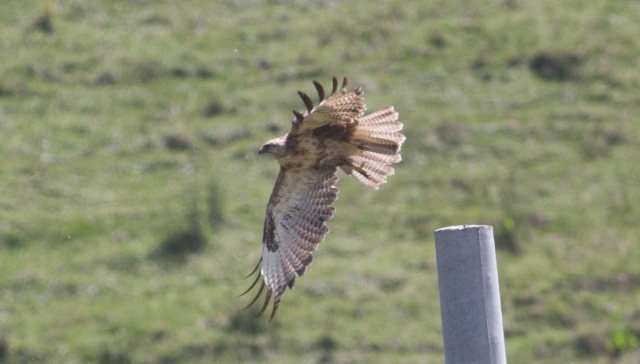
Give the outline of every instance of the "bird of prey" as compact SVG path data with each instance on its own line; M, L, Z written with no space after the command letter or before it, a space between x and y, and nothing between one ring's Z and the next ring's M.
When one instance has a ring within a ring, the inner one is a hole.
M325 100L325 92L320 82L312 81L320 98L316 107L304 92L298 92L307 109L302 112L295 111L291 131L284 136L270 140L261 147L258 154L270 154L280 163L280 171L267 206L263 234L263 246L262 257L250 276L259 271L255 281L242 295L246 294L262 279L259 291L247 308L255 303L267 286L265 301L258 317L266 310L273 294L274 298L270 322L274 317L286 288L292 289L297 275L302 276L313 259L313 253L329 231L326 222L333 217L334 208L330 206L338 197L338 189L334 186L338 180L336 173L338 167L368 188L376 190L395 171L390 165L401 161L400 148L406 137L399 133L403 126L398 120L398 113L390 106L363 117L365 108L360 87L347 92L348 78L344 78L341 88L334 76L332 92Z

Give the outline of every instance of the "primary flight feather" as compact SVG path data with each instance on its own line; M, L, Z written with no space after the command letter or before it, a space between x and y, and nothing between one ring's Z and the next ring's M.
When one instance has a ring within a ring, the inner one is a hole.
M270 321L274 317L286 288L292 289L297 275L303 275L313 259L313 253L329 231L326 222L333 217L334 208L330 206L338 197L338 189L334 186L338 180L336 173L338 167L368 188L376 190L381 183L386 183L386 177L394 173L392 164L401 161L400 148L406 137L398 132L404 125L398 121L398 113L390 106L363 117L366 108L361 97L363 91L359 88L347 91L348 79L344 78L342 85L338 90L338 81L334 76L332 92L326 100L323 86L314 79L313 83L318 93L319 103L314 107L312 100L304 93L298 92L307 109L302 112L293 111L292 131L283 136L269 141L259 150L259 154L269 154L276 158L281 167L271 196L267 205L264 227L262 257L251 275L258 272L256 279L243 295L250 291L263 277L258 293L247 307L253 305L267 287L265 300L258 317L266 310L273 295L273 306Z

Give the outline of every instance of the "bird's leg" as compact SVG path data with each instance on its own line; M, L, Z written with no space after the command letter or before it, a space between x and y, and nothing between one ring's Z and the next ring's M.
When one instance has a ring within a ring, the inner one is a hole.
M365 165L366 162L364 162L359 166L353 166L354 169L361 174L366 178L368 179L369 177L367 172L363 169Z

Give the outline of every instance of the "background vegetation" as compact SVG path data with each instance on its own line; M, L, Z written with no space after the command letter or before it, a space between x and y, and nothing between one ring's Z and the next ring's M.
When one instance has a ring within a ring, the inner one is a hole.
M640 6L637 1L578 0L382 1L233 1L61 0L44 2L4 0L0 6L0 362L198 363L223 362L336 363L439 363L443 360L433 229L458 224L492 224L496 235L507 352L509 363L637 363L640 359L640 204ZM276 161L255 154L262 142L289 131L292 109L304 109L296 89L313 94L312 78L328 86L334 74L364 88L369 111L394 104L405 124L404 160L380 191L369 191L343 175L335 220L308 273L284 298L275 322L253 321L256 311L238 312L249 300L235 297L251 282L242 279L259 260L264 209L278 170Z

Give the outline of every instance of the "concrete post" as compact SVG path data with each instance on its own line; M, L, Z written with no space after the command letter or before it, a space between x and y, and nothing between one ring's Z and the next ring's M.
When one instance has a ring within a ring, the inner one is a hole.
M464 364L477 363L506 364L506 358L500 301L498 275L492 226L463 225L444 228L435 231L436 252L443 334L446 364Z

